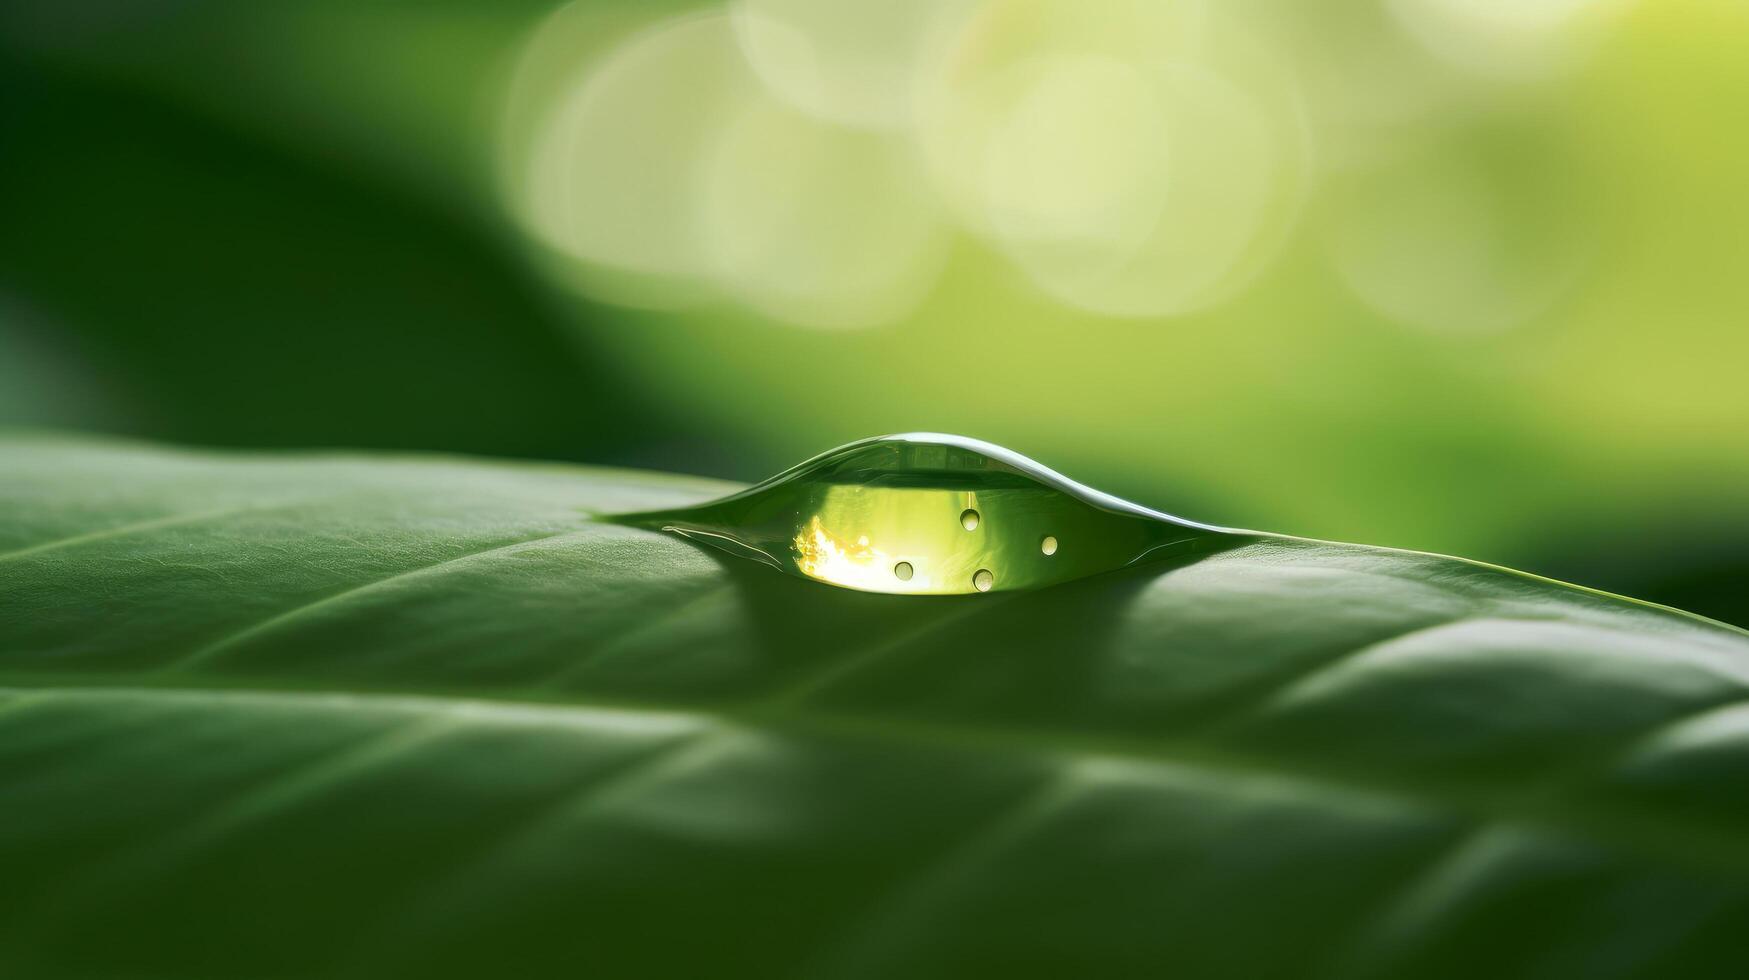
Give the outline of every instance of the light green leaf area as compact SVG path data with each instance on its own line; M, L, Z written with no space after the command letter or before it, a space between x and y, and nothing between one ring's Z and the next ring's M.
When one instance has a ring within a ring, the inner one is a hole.
M724 493L726 484L624 471L402 457L206 454L16 434L0 444L0 974L23 977L612 976L857 978L1004 977L1740 977L1749 906L1749 637L1696 617L1456 559L1268 536L1234 537L1230 547L1036 591L922 598L836 590L598 515L681 505Z

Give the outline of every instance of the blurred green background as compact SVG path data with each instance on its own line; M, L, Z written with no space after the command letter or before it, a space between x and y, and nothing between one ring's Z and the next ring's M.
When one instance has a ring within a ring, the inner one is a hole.
M1093 485L1196 520L1469 555L1749 623L1749 5L1737 0L1271 0L1086 4L1060 0L744 0L700 6L622 2L89 2L13 0L0 9L0 424L65 427L213 445L415 448L646 466L752 480L850 438L918 428L1000 442Z

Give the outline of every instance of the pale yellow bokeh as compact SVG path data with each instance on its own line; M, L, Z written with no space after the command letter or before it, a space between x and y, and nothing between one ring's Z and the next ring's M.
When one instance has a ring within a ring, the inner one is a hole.
M973 6L972 0L733 0L729 7L744 56L772 94L792 107L823 120L852 126L890 128L908 124L917 65L941 32Z
M583 61L570 77L560 79L544 124L534 131L518 211L543 243L588 266L590 291L633 305L670 305L675 294L689 296L709 266L698 226L702 160L731 114L756 94L757 84L738 55L725 17L690 16L657 24L621 40L596 62ZM546 30L561 32L566 22L555 17Z
M959 218L1061 303L1124 318L1193 312L1228 297L1260 269L1294 224L1307 181L1309 135L1289 81L1266 46L1218 5L1194 1L1114 5L1092 19L1067 0L999 0L983 5L932 68L920 92L918 137L938 186Z
M907 144L880 133L846 129L813 119L763 96L744 104L702 161L706 173L696 235L719 287L772 318L805 326L836 328L878 325L911 313L935 284L945 255L948 233Z
M1558 156L1542 171L1489 164L1487 158L1458 152L1436 140L1428 145L1404 150L1395 159L1349 174L1330 194L1326 232L1332 266L1340 279L1364 305L1395 322L1431 332L1458 334L1492 333L1520 326L1548 312L1575 285L1593 253L1582 212L1570 207L1562 186L1578 179L1558 171ZM1526 236L1522 224L1533 219L1540 233Z
M1578 65L1633 0L1384 0L1385 6L1408 35L1451 64L1479 76L1511 81L1545 78Z

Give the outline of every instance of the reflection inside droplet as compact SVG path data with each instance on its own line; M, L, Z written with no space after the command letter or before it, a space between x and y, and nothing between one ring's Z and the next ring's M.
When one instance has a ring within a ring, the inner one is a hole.
M974 575L972 581L975 588L980 592L986 592L990 591L994 584L994 577L992 572L987 569L979 569Z
M975 530L979 525L981 518L979 512L975 509L968 508L961 513L960 520L962 526L969 531Z
M1058 542L1055 536L1047 535L1041 541L1040 549L1043 555L1050 556L1056 553L1058 546Z
M913 566L908 562L900 561L894 567L894 576L901 581L910 581L913 576Z

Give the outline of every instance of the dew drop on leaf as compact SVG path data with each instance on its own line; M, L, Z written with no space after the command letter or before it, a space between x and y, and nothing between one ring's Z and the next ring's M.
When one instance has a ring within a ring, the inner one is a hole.
M921 433L867 439L832 450L739 493L687 508L616 516L620 523L682 535L699 544L809 580L861 591L915 595L957 595L1049 586L1151 560L1226 548L1252 538L1248 534L1171 517L1078 484L1031 460L992 444L957 436ZM1075 547L1059 554L1059 537L1072 538Z

